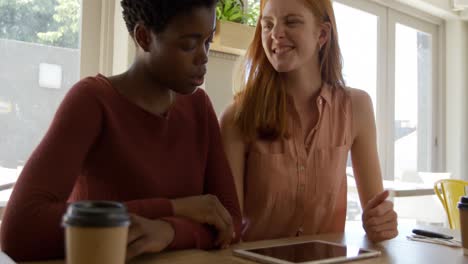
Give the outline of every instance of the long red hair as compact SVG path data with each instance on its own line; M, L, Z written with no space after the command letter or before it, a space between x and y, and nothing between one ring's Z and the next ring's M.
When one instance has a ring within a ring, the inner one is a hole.
M286 101L286 91L279 74L273 67L269 61L264 51L262 44L262 29L259 18L256 28L254 38L247 51L245 58L245 67L243 67L241 90L235 96L236 111L234 120L244 137L249 140L254 140L258 138L271 140L288 137L288 127ZM322 81L334 88L340 88L346 86L342 74L342 61L341 54L338 42L337 29L331 0L303 0L317 19L317 23L320 24L327 22L331 24L331 28L328 40L319 52L319 58ZM261 0L260 18L262 16L263 10L267 0Z

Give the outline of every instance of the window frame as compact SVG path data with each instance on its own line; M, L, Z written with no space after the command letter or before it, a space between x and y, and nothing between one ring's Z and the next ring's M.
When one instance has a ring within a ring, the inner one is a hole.
M437 155L437 146L436 142L438 137L438 133L437 129L439 124L437 116L439 104L435 99L437 98L439 82L438 81L439 77L437 73L439 68L438 59L439 48L438 39L438 31L437 26L410 16L395 10L388 9L389 32L389 45L388 54L389 66L388 70L389 90L389 111L388 116L389 120L395 120L395 73L396 61L395 63L396 27L397 23L414 29L432 36L432 69L431 92L429 95L429 109L431 109L431 113L425 113L431 118L427 119L430 120L428 135L424 144L428 151L428 154L423 165L418 155L418 167L422 168L417 171L436 171L438 165L435 158ZM387 174L394 176L394 150L395 144L389 144L387 155L392 158L388 160ZM392 139L394 136L394 122L387 128ZM419 129L418 131L418 153L421 151Z
M122 10L118 1L112 0L82 0L80 40L80 74L81 78L89 76L93 76L99 73L106 75L111 75L122 70L122 68L128 68L130 57L133 53L129 47L131 41L122 18ZM122 34L127 37L127 42L122 43Z
M445 140L442 140L445 135L445 117L443 109L445 109L445 89L444 78L445 62L442 50L445 42L443 20L432 16L421 11L399 4L384 4L379 1L349 0L332 0L336 2L369 13L378 17L378 33L377 76L376 91L377 99L375 112L378 135L378 150L383 180L395 180L394 169L394 137L395 85L395 36L396 22L432 35L432 65L433 69L432 92L430 96L431 122L427 147L430 153L427 162L427 168L431 171L445 171Z

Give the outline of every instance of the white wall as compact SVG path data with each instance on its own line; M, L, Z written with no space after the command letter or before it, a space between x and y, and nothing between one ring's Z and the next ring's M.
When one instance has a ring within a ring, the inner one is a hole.
M233 97L233 89L237 89L239 87L233 87L234 79L238 70L239 56L214 51L210 51L209 60L207 67L207 72L205 84L205 89L211 100L218 117L232 101Z
M412 7L438 17L446 19L456 19L459 17L459 13L452 10L452 0L375 0L373 1L390 2L398 2Z
M135 50L135 45L132 39L129 34L124 21L122 15L123 10L118 0L116 0L114 19L114 28L113 51L113 64L112 66L113 74L119 74L127 70L129 65L133 62Z
M424 3L440 9L450 11L452 7L452 0L405 0L407 1L418 2L422 2Z
M447 67L446 110L447 115L446 124L446 132L447 138L446 142L447 146L446 151L447 155L446 158L447 170L452 172L455 178L468 180L467 149L468 116L467 109L468 82L467 78L468 74L468 54L467 50L468 44L468 23L460 20L447 21L446 28L446 51Z

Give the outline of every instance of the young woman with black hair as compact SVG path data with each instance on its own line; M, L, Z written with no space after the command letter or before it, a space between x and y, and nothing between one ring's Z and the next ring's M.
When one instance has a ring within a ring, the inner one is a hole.
M216 0L187 0L183 1L161 0L122 0L123 15L130 34L136 43L136 57L132 66L124 74L108 77L100 75L83 79L71 89L60 106L44 139L32 154L19 178L7 207L1 228L1 249L17 261L62 258L64 253L64 235L60 224L61 218L70 202L81 200L111 200L123 202L132 214L132 224L129 230L127 258L149 252L157 252L167 249L227 247L239 234L241 216L231 172L223 150L217 119L208 96L198 87L203 83L208 59L208 50L215 31L215 12Z

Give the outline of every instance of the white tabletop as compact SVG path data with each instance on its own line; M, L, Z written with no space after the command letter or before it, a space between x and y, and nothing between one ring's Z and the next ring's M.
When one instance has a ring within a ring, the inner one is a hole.
M12 191L12 188L17 180L21 171L22 171L22 167L18 167L17 169L12 169L0 167L0 188L0 201L0 208L5 206L7 201L8 201Z
M405 197L418 196L433 195L435 194L433 186L434 185L424 184L406 183L394 181L388 181L384 180L384 188L390 191L390 196L393 197Z

